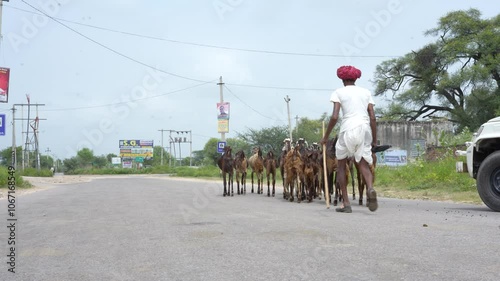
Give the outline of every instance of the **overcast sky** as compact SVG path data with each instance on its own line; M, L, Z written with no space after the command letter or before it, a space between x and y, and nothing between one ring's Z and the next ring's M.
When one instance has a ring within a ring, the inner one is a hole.
M221 137L217 130L217 103L220 99L218 81L221 75L224 83L224 101L231 103L228 139L250 128L257 129L288 124L285 97L289 95L293 126L296 116L317 119L325 112L331 113L330 92L342 84L336 76L336 69L342 65L353 65L362 70L362 78L356 83L373 91L372 77L377 64L418 49L436 38L423 36L426 30L436 27L439 18L452 11L476 8L482 12L483 18L491 18L500 12L497 0L443 1L367 0L363 1L303 0L278 1L266 0L146 0L142 1L122 0L13 0L4 3L2 17L2 39L0 47L0 67L10 67L9 103L0 103L0 114L7 114L6 136L0 136L0 150L12 145L12 104L27 103L26 94L30 95L31 103L46 104L39 107L39 131L40 152L62 159L73 157L82 146L92 149L95 155L119 154L118 141L126 139L154 140L155 145L160 145L161 136L160 129L192 132L193 150L200 150L211 137ZM25 136L21 136L21 121L16 121L17 146L23 145ZM17 107L16 118L27 117L27 111ZM383 107L388 101L376 97L377 106ZM188 156L189 144L182 146L183 157ZM169 132L164 134L164 147L168 146ZM56 20L39 15L40 11Z

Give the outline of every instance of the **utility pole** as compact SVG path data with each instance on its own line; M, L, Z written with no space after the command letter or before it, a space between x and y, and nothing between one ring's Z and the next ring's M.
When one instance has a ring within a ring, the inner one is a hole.
M168 130L160 129L161 130L157 130L161 132L161 166L163 166L164 153L163 149L164 151L164 145L163 140L164 140L163 136L163 132L165 131L169 131Z
M291 99L290 99L288 95L284 98L287 104L288 120L289 133L290 143L293 143L292 136L291 119L290 114L290 110L289 103Z
M8 2L10 0L0 0L0 45L3 38L2 31L1 26L2 28L2 20L3 16L2 12L3 13L2 9L3 7L3 3L4 1Z
M172 146L174 150L173 158L174 156L175 163L173 164L176 164L178 160L180 161L182 160L181 151L181 143L185 143L189 142L190 144L190 167L192 164L192 136L191 131L183 131L171 130L161 129L157 131L160 131L162 134L161 140L162 144L162 152L161 165L163 165L163 132L169 132L169 149L170 153L169 162L169 166L173 165L172 164L171 162L172 158ZM189 133L189 140L188 142L187 138L181 137L172 138L172 133L177 133L177 135L181 134L181 136ZM177 160L175 144L178 143L179 149L179 159L178 158Z
M13 114L13 131L15 127L15 121L18 120L23 121L27 121L27 125L26 130L21 132L26 134L26 141L23 148L22 159L22 169L24 170L25 167L29 166L30 162L29 160L30 156L30 152L34 152L37 169L40 169L39 148L39 131L38 127L41 120L47 120L42 118L38 118L38 106L43 106L46 104L31 104L28 96L28 104L13 104L13 113L16 111L15 107L20 106L23 111L25 106L28 110L28 118L24 118L24 113L22 110L22 114L21 118L15 118ZM30 115L31 107L35 107L36 111L36 118L31 119ZM13 135L13 149L15 149L15 138ZM29 134L32 130L32 135ZM12 133L15 134L15 131Z
M47 147L48 148L44 151L47 153L46 156L47 160L47 164L50 164L48 163L49 161L49 152L51 152L51 150Z
M189 140L190 146L190 168L192 165L192 157L193 159L192 150L192 134L191 130L189 131L190 137L190 142Z
M15 130L15 107L13 106L11 110L12 110L12 118L13 116L12 125L12 165L15 168L13 169L17 169L17 151L16 147Z
M221 75L219 81L218 85L220 86L220 103L222 104L224 102L223 95L223 87L224 83L222 81L222 77ZM223 132L221 132L221 141L225 142L225 133Z
M297 114L295 118L296 120L296 135L298 138L298 122L299 118Z

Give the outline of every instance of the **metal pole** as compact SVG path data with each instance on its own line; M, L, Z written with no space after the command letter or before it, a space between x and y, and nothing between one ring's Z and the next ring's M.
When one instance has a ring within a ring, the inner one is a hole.
M28 147L29 143L29 138L30 120L30 110L31 108L30 103L30 99L28 95L27 94L28 106L28 118L26 130L25 150L25 151L27 158L25 163L28 168L30 165L30 157L29 152L30 154L30 148ZM25 168L26 167L23 167L23 171Z
M178 166L182 166L182 161L181 150L181 146L182 136L180 140L179 138L179 161L180 165Z
M219 81L218 85L220 86L220 103L222 104L224 102L223 95L223 87L224 83L222 81L222 77L221 75ZM221 133L221 141L225 142L225 133Z
M298 138L298 122L299 118L297 114L295 118L296 120L296 135Z
M169 160L169 166L173 165L172 164L171 162L172 158L172 143L171 130L169 133L169 155L170 153Z
M13 105L12 110L12 119L13 117L12 124L12 160L11 160L13 168L16 169L17 167L17 151L16 147L15 130L15 108Z
M287 95L285 99L285 100L287 104L288 120L289 133L290 143L293 143L292 136L291 122L290 111L289 103L291 99L290 99L288 95Z
M163 139L163 132L164 130L162 129L158 131L161 131L161 166L163 166L163 146L164 148Z
M189 131L190 137L190 142L189 140L190 144L190 166L192 166L192 134L191 130Z
M2 20L3 16L2 12L3 13L2 9L3 5L3 0L0 0L0 45L2 40L3 42L2 38L3 40L3 36L1 30L2 32L1 26L2 28Z

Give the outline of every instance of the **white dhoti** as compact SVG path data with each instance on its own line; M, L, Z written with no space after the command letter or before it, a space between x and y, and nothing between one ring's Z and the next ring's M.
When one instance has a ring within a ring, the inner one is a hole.
M369 124L363 124L352 129L346 130L340 133L336 146L336 155L337 159L341 160L350 157L354 156L356 162L360 162L362 157L371 165L373 161L371 147L372 138L371 129Z

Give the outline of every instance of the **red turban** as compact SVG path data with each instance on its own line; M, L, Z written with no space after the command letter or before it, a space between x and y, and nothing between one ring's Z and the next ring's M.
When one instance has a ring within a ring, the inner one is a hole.
M358 69L352 66L341 66L341 67L337 69L337 75L340 79L345 80L355 80L361 77L361 71Z

